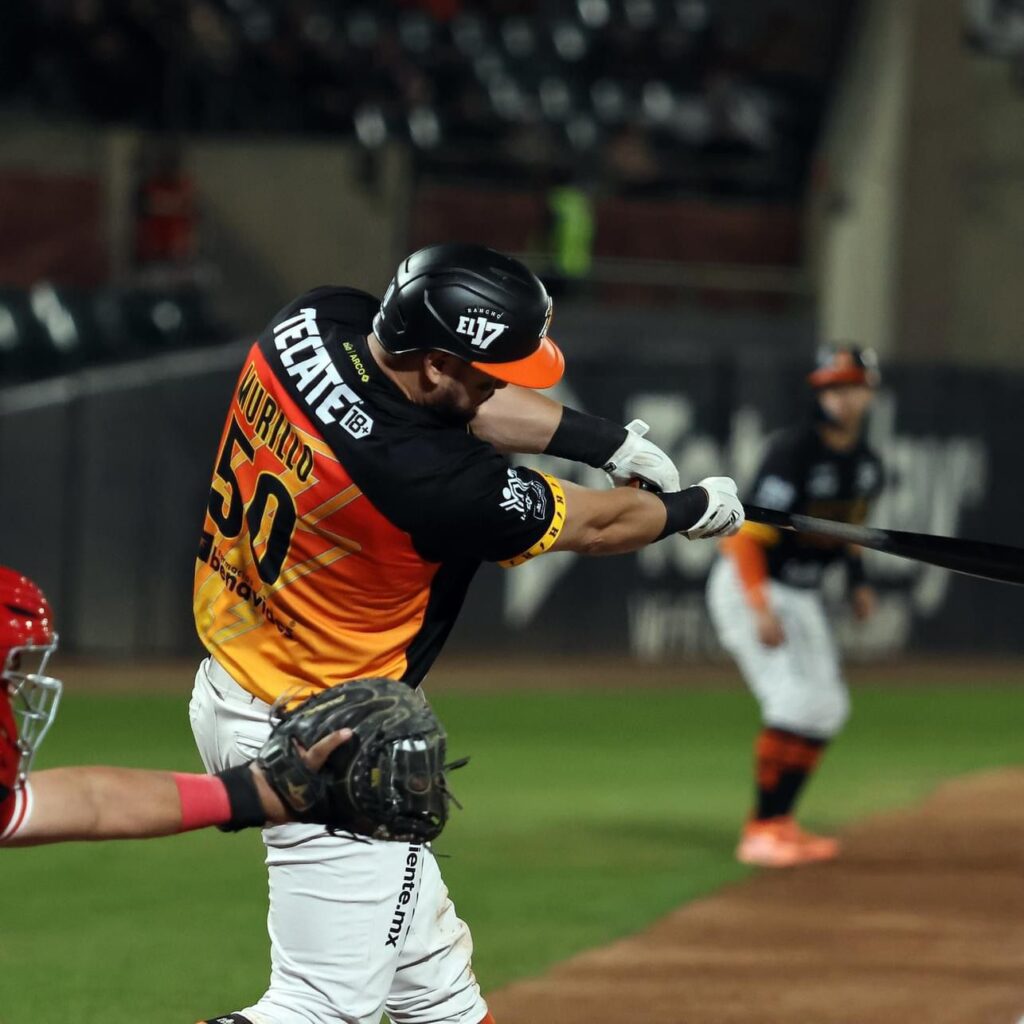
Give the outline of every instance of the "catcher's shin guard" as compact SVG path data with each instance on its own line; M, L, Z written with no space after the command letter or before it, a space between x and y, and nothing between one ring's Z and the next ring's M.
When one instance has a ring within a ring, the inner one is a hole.
M211 1018L196 1023L198 1024L253 1024L248 1018L239 1013L235 1012L228 1014Z

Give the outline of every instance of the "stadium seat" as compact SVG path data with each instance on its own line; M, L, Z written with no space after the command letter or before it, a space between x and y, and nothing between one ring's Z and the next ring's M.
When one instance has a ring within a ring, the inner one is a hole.
M489 48L492 42L490 27L485 17L475 12L462 11L453 19L450 29L451 37L457 49L466 57L472 60Z
M5 384L22 380L29 374L30 352L38 345L39 326L32 314L26 292L14 289L1 289L0 294L0 380Z
M620 81L606 77L602 77L594 81L589 90L592 109L596 116L605 124L621 124L628 118L630 111L630 103L626 90Z
M125 356L148 352L155 352L207 344L220 340L222 332L210 316L204 295L198 288L184 288L174 291L143 289L121 292L118 297L120 309L117 315L131 338L122 351Z
M367 149L378 149L388 141L391 134L391 130L384 111L380 104L374 102L361 105L354 113L353 122L357 140Z
M350 45L356 49L367 50L371 49L377 44L381 31L380 19L370 10L364 8L354 11L346 17L344 28L345 35Z
M436 45L436 26L432 19L425 13L421 11L410 11L400 14L397 23L397 32L399 41L405 50L419 58L426 54Z
M1 89L2 97L49 116L110 120L164 130L234 132L279 131L353 138L370 153L393 141L411 143L416 166L513 182L555 171L566 159L565 142L588 151L639 119L672 163L684 156L678 191L688 192L696 181L713 194L794 195L801 187L838 60L802 60L800 53L835 54L841 45L849 0L826 0L821 4L785 3L785 19L773 18L774 3L714 3L710 0L561 0L556 4L396 0L342 4L327 0L220 0L164 12L160 4L117 5L119 34L148 41L144 54L129 47L111 66L100 59L87 27L103 20L99 9L78 25L65 3L38 5L38 37L53 39L54 54L42 48L37 71ZM145 68L183 68L175 104L170 104ZM7 47L33 53L35 40L28 35ZM708 104L717 112L711 125Z
M432 149L440 144L442 137L442 126L437 110L427 104L411 108L407 117L409 137L412 143L419 149Z
M507 55L511 58L518 61L530 61L536 56L538 46L536 30L531 20L520 16L508 17L501 23L500 36L503 48Z
M29 306L38 328L33 337L34 343L27 349L28 371L32 376L44 376L76 369L87 363L95 353L96 329L86 295L80 292L56 287L45 281L32 286L28 294Z
M107 288L97 291L92 297L93 316L97 327L97 358L104 361L114 361L127 358L157 346L158 340L154 330L147 332L147 325L144 318L132 317L132 293L123 289Z

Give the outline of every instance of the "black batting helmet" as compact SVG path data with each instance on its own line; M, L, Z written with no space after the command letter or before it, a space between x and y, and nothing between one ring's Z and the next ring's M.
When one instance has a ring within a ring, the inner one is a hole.
M863 385L875 388L881 381L877 355L873 349L847 344L821 347L817 354L815 369L808 375L808 380L812 387L817 389L842 385Z
M481 245L449 243L429 246L410 255L401 263L373 322L373 330L381 345L390 353L437 350L450 353L501 380L533 388L547 388L558 382L564 370L564 356L547 333L552 313L552 301L541 281L519 261Z

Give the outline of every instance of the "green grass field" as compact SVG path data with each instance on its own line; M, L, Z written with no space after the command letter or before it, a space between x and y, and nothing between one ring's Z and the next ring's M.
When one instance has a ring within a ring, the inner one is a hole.
M452 780L465 806L437 847L455 902L474 930L478 974L486 990L640 927L671 908L747 874L730 859L736 833L748 803L750 744L757 723L752 701L740 690L689 689L617 695L605 692L444 694L434 700L449 728L452 755L473 754L472 765ZM12 850L1 853L0 1024L36 1024L72 1020L79 1024L177 1024L244 1005L261 992L266 979L265 882L258 834L227 836L212 831L157 841ZM854 719L826 761L805 802L807 821L824 827L921 798L943 777L1020 761L1020 688L965 685L936 688L859 688L854 695ZM197 769L183 698L169 696L87 696L71 692L45 748L41 766L101 761L145 767Z

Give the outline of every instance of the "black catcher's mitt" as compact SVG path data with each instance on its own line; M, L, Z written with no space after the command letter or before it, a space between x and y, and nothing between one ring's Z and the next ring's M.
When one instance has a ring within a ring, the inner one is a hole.
M388 679L363 679L335 685L282 714L256 760L273 788L298 821L324 824L333 832L349 832L385 840L428 842L439 836L448 818L450 797L445 772L466 762L445 766L446 736L443 726L424 700L406 684ZM353 738L336 749L319 772L310 771L299 758L295 743L307 750L330 733L343 728L353 729Z

